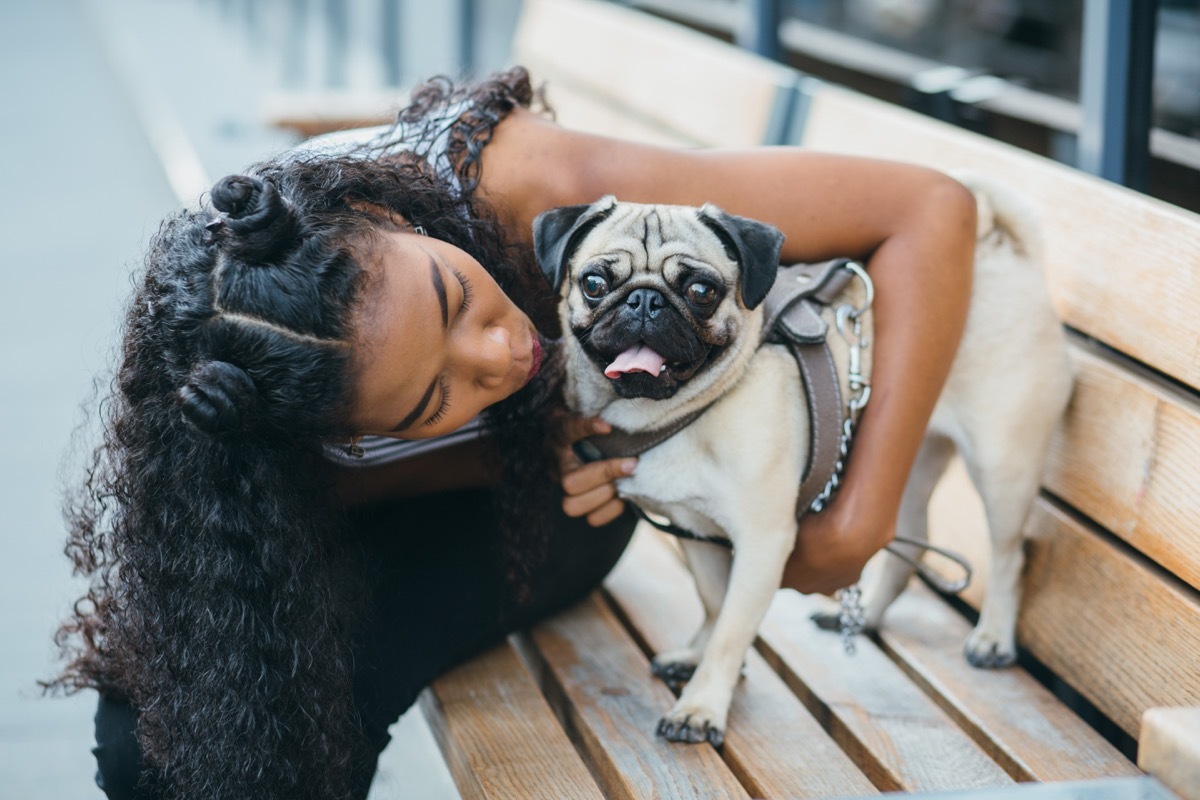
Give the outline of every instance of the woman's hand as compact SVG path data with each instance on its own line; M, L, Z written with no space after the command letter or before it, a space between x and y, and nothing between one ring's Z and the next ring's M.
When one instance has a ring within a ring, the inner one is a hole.
M586 517L590 525L600 527L616 519L624 510L626 504L617 496L615 481L633 474L637 463L636 458L617 458L597 461L583 464L570 445L589 436L611 432L611 425L599 418L570 415L565 417L561 425L560 468L564 493L563 510L570 517Z
M829 595L858 581L862 570L868 560L891 541L894 535L892 522L886 518L876 519L874 514L864 512L864 505L839 495L823 512L806 514L799 524L794 548L785 567L782 585L804 593L819 593Z

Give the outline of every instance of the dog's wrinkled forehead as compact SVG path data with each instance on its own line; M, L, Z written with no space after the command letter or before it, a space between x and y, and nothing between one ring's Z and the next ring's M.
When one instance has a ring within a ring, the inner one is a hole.
M596 224L580 241L570 259L572 272L591 262L600 261L615 279L624 282L642 275L660 274L670 282L680 271L708 267L713 268L714 276L736 276L736 262L727 251L725 244L700 219L698 209L689 207L621 203L614 206L612 213Z

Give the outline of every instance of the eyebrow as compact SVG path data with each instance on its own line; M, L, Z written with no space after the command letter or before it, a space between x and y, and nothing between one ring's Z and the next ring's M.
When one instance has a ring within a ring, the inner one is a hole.
M435 388L438 382L436 377L431 383L414 409L399 422L390 432L399 432L409 427L420 418L431 399Z
M439 303L443 321L443 327L448 327L448 303L446 287L437 264L432 254L428 253L431 271L432 281Z

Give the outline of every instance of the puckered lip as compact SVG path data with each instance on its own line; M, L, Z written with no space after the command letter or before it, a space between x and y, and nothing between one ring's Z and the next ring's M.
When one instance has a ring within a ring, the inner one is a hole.
M524 383L527 384L537 375L541 368L544 358L544 348L540 341L539 335L535 331L531 333L531 364Z

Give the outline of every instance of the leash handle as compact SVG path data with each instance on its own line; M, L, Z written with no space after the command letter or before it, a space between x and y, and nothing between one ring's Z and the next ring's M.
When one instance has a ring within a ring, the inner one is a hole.
M973 573L973 569L965 557L950 550L921 541L906 537L896 536L893 541L884 548L891 554L912 566L920 577L938 591L949 594L956 594L964 590L970 583ZM963 573L962 577L956 581L947 580L916 559L895 547L897 543L914 547L935 553L949 560L962 569Z

